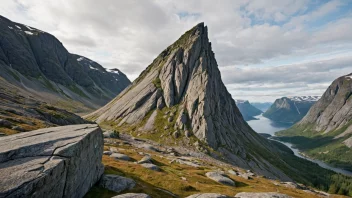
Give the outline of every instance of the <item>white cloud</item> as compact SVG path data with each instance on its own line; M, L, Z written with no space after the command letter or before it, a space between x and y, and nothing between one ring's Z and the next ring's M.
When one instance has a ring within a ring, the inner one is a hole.
M280 79L291 79L292 82L282 82L280 87L270 86L262 88L270 91L266 92L273 95L295 91L293 79L298 79L294 82L299 88L300 84L308 81L304 67L296 62L309 61L308 65L321 61L329 64L329 60L324 60L326 54L332 54L335 58L340 57L342 53L351 52L352 46L352 17L348 14L314 28L307 25L319 20L324 20L326 16L339 10L347 2L340 0L333 0L323 4L319 1L299 0L271 0L267 1L259 0L248 0L240 1L224 0L215 2L211 0L147 0L143 1L133 0L105 0L98 3L94 0L2 0L0 14L14 21L24 23L51 33L61 41L70 52L86 56L109 68L118 67L133 80L164 49L178 38L184 32L199 22L204 21L209 28L209 34L216 57L228 87L235 83L245 86L252 86L255 81L258 85L267 83L264 76ZM329 73L315 75L310 79L320 83L327 83L319 78L333 78L337 75L351 68L347 66L327 77ZM284 59L291 60L296 67L271 65L268 69L263 67L269 63ZM254 66L265 75L261 76L248 74ZM242 76L236 75L236 71L245 74L246 79ZM287 91L279 90L286 86ZM259 92L251 91L252 95ZM252 85L247 83L252 80ZM311 74L318 71L311 71Z

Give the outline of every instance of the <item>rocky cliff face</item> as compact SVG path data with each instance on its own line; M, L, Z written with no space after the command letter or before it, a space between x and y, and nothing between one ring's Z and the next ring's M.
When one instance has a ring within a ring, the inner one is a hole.
M337 79L330 85L321 98L310 110L306 116L297 125L314 124L314 130L319 132L326 133L337 129L341 129L352 121L352 74L348 74L350 75L343 76Z
M254 116L261 115L259 114L263 113L263 112L255 107L247 100L236 100L236 104L244 119L245 120L247 121L255 119Z
M23 133L0 138L0 197L51 197L55 198L68 197L83 197L90 188L98 181L104 170L102 163L103 141L102 132L97 125L76 125L69 126L43 129L27 133Z
M131 126L128 130L134 129L144 134L158 134L159 141L170 139L174 141L189 140L188 146L193 140L196 147L201 146L220 153L224 159L240 166L252 169L267 176L284 179L289 179L286 175L261 156L260 151L276 158L271 154L277 152L269 142L255 133L243 119L234 101L222 81L218 66L208 38L207 28L201 23L184 34L180 39L163 51L129 87L108 104L87 117L103 125L106 124L122 129L127 126Z
M323 160L336 166L352 170L352 118L352 73L338 78L331 84L319 100L311 108L304 118L290 129L277 133L283 140L292 141L307 152L306 153L313 157Z
M95 62L87 58L77 55L69 53L62 44L62 43L53 36L40 30L21 24L13 22L1 16L0 17L0 77L11 84L16 86L21 89L36 95L36 98L52 103L57 103L62 105L64 103L77 103L71 106L77 111L85 110L83 108L95 109L105 104L119 93L131 83L125 75L117 70L107 70Z
M320 97L316 96L297 96L293 97L285 97L275 100L274 104L262 115L272 120L277 122L290 123L295 123L301 120L307 113L311 107Z

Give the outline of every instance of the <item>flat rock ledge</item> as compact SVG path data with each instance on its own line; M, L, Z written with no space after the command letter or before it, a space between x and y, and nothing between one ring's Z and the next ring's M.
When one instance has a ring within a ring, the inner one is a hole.
M292 197L285 194L282 194L274 192L270 192L256 193L246 192L242 192L237 194L236 193L235 198L292 198Z
M229 196L223 195L216 193L205 193L201 194L196 194L186 197L187 198L229 198Z
M125 193L127 194L123 194L112 197L113 198L152 198L148 195L143 193Z
M58 198L65 197L70 198L79 197L83 197L88 191L100 178L104 170L104 168L101 162L103 150L103 138L101 129L95 124L86 124L82 125L74 125L42 129L38 130L4 137L0 137L0 197L45 197Z

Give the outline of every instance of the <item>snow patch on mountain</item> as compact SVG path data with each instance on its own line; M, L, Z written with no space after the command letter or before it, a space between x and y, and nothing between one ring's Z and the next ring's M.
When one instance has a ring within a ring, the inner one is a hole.
M290 100L299 102L308 101L310 102L317 101L320 99L320 96L291 96L293 97L288 97Z

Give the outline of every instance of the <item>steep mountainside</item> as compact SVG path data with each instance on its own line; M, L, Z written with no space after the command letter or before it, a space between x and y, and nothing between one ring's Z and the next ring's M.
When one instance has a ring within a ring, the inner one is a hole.
M293 97L285 97L275 100L274 104L262 115L272 120L277 122L290 123L295 123L302 119L307 113L311 107L320 97L318 96L297 96Z
M306 153L313 157L324 160L334 165L343 167L352 171L352 87L352 74L350 74L336 79L325 92L319 101L315 103L304 118L290 129L277 134L281 136L290 136L282 139L288 140L293 142L306 151Z
M62 44L62 43L53 36L40 30L28 26L13 22L1 16L0 17L0 71L1 69L0 77L20 88L35 94L40 98L51 103L59 103L63 101L73 101L81 103L81 107L71 105L78 110L84 107L93 109L105 104L119 93L131 83L123 73L116 71L108 71L97 63L84 57L69 53Z
M255 119L254 116L261 115L259 114L264 113L263 112L255 107L247 100L236 100L236 104L243 117L246 121Z
M74 54L70 54L60 42L53 36L40 30L21 24L13 22L1 16L0 17L0 111L0 119L3 124L0 123L0 133L10 134L20 131L36 129L49 126L86 123L86 121L68 111L79 113L95 110L105 104L119 93L131 83L124 74L117 69L107 70L97 63L87 58Z
M131 85L105 106L86 117L97 122L104 128L111 128L123 133L127 133L144 138L150 139L165 145L177 145L183 148L198 150L242 168L250 169L259 174L272 178L287 180L293 179L313 185L318 185L324 182L329 183L332 172L321 168L317 165L296 157L282 144L267 140L253 131L243 119L234 101L222 81L215 57L208 39L207 27L201 23L185 33L180 39L163 51ZM315 171L320 171L317 175Z
M252 105L263 112L267 111L266 110L270 108L273 103L269 102L251 102L251 106Z

